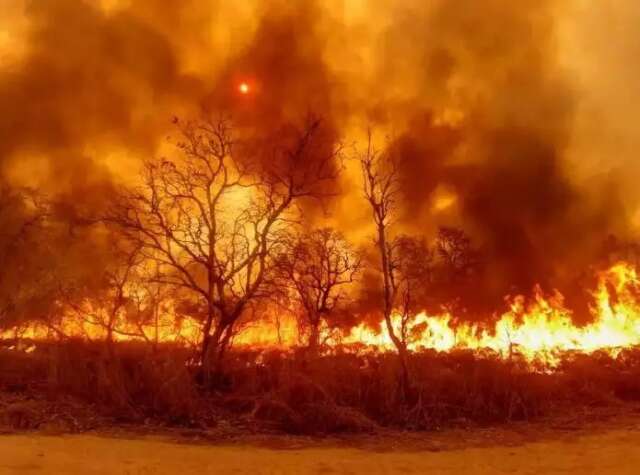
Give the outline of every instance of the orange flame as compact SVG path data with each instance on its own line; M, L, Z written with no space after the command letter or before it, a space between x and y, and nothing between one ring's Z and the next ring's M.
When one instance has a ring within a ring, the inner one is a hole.
M580 327L573 322L572 312L563 305L562 295L557 292L551 297L545 298L540 289L536 289L533 302L527 305L525 297L519 296L511 299L508 310L499 317L493 332L468 324L452 325L453 317L447 313L433 317L423 313L416 316L413 322L414 328L424 328L407 343L410 350L431 349L439 351L449 351L455 349L491 349L505 358L516 352L529 361L541 361L550 366L558 365L560 354L567 351L590 353L605 349L615 356L621 348L640 345L640 303L636 297L640 283L635 269L628 264L620 263L599 274L598 285L594 294L595 304L591 309L593 320L590 324ZM354 343L361 342L384 349L393 349L393 343L386 332L376 332L367 327L361 325L353 329L345 341ZM400 319L396 316L394 323L396 330L400 329ZM612 286L616 297L615 302L607 286Z
M439 315L418 314L413 318L408 333L407 347L413 351L428 349L445 352L457 349L492 350L505 359L516 353L530 362L539 362L550 368L559 365L562 354L568 351L587 353L604 350L615 356L624 348L640 345L640 282L635 268L628 263L619 263L598 274L598 285L593 293L592 322L583 326L575 325L571 310L565 307L562 296L558 291L546 298L538 287L530 302L521 295L508 300L508 309L497 317L493 330L466 323L454 325L454 316L446 312ZM256 322L239 332L233 341L236 346L288 349L299 344L299 331L294 319L275 315L271 321ZM377 329L361 324L345 334L331 337L325 328L329 348L342 344L347 349L352 345L365 346L378 351L393 351L394 347L382 321ZM171 315L164 315L157 329L157 341L196 345L200 335L200 325L194 320L185 319L175 322ZM104 329L85 321L69 318L64 321L60 330L67 335L94 338L104 338ZM115 339L122 340L141 338L154 339L156 328L137 326L137 333L128 328L116 333ZM20 332L20 336L34 339L52 337L51 330L33 325ZM392 318L395 329L400 330L401 320L397 315ZM15 337L15 331L0 336Z

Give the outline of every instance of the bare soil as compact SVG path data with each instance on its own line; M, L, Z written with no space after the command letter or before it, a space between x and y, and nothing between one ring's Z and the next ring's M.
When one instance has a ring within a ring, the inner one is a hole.
M512 424L504 427L481 429L457 429L434 433L381 433L369 436L317 439L266 434L217 440L208 438L206 433L191 432L157 435L136 435L118 431L69 435L48 435L42 431L0 435L0 474L22 474L37 473L77 475L96 474L158 475L163 474L377 474L514 474L637 474L640 466L640 414L633 411L616 414L609 413L539 422L534 424Z

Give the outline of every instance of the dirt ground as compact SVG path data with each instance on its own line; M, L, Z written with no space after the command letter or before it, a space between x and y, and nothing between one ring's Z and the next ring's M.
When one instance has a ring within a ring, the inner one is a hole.
M393 474L462 474L469 475L492 474L640 474L640 419L617 422L576 427L570 425L513 428L464 431L460 430L433 435L384 435L369 439L313 440L271 436L260 439L211 444L201 440L152 436L128 438L91 434L50 436L40 433L0 435L0 474L27 474L36 473L77 475L92 474L158 475L163 474Z

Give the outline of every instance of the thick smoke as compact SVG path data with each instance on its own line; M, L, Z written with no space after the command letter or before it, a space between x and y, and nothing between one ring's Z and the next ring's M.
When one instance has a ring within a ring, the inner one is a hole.
M28 19L28 30L24 39L27 43L24 57L0 75L0 102L3 112L0 122L0 154L4 171L10 174L17 161L31 160L33 167L24 171L56 178L57 185L74 185L80 182L99 180L101 171L97 164L106 162L99 156L118 146L134 152L154 150L163 107L169 107L173 99L186 99L198 83L180 74L177 60L168 39L142 20L127 11L107 15L93 3L74 0L44 0L24 3L24 12Z
M327 26L323 20L322 9L316 2L291 2L269 0L258 10L259 20L251 41L227 62L219 74L210 94L204 101L205 108L215 111L226 110L232 112L240 125L250 125L255 128L268 129L277 128L288 122L298 122L305 113L312 113L332 122L336 117L334 111L338 106L339 95L336 89L336 80L324 60L326 41L325 35ZM239 100L237 86L245 81L250 87L250 92L244 100Z
M636 194L628 171L637 171L630 161L637 136L631 129L637 90L622 92L633 76L634 41L627 52L624 39L631 34L621 27L614 39L621 53L613 56L602 41L590 48L597 56L585 54L579 44L599 26L598 13L585 14L581 1L436 0L304 1L268 0L233 6L218 2L144 0L132 2L116 0L9 0L4 21L24 25L14 39L0 39L0 59L7 49L11 60L0 63L0 166L7 179L38 186L61 197L62 211L81 200L101 200L114 180L134 180L140 158L156 154L170 131L172 116L230 113L240 127L262 140L293 132L310 113L323 118L326 149L342 139L347 147L361 138L358 131L370 124L389 137L389 147L402 164L403 198L400 220L402 232L431 235L439 224L459 226L468 231L486 256L486 279L476 287L492 305L508 292L527 292L538 281L546 286L568 286L591 261L600 243L608 234L630 234L635 226L628 199ZM355 174L348 173L338 186L332 223L359 238L370 233L368 214ZM624 23L622 13L638 13L632 2L620 2L620 7L597 7ZM608 78L591 65L604 56L620 81ZM240 96L237 87L243 81L251 86L251 94ZM309 207L308 213L317 221L324 218ZM616 158L602 174L610 154ZM624 174L624 187L616 186Z
M263 167L286 166L286 155L277 151L295 149L295 140L302 136L307 126L317 120L320 124L310 149L300 166L313 170L313 162L317 163L332 154L337 147L348 109L347 98L338 85L337 78L323 59L327 51L327 30L331 22L323 16L323 10L317 2L291 2L280 0L268 0L257 9L258 22L252 39L230 59L219 73L210 93L203 99L202 108L207 114L228 113L233 118L237 135L246 134L249 138L243 141L243 151ZM309 222L323 218L317 208L311 202L304 209ZM238 89L240 84L247 84L249 91L243 98ZM335 190L325 190L326 194L335 194ZM336 157L334 168L340 167Z
M493 305L506 293L530 291L537 282L547 287L569 285L594 258L594 251L610 232L624 232L624 211L610 187L605 195L602 182L589 190L576 183L566 157L572 144L580 98L572 77L560 66L558 46L558 17L564 13L555 2L492 2L403 2L386 32L379 74L393 84L395 74L416 96L395 105L392 96L382 108L391 121L397 121L398 109L407 121L390 145L402 166L405 225L415 233L438 222L465 227L483 249L488 270L485 281L479 284L475 292L484 293ZM445 211L434 205L443 186L456 197Z

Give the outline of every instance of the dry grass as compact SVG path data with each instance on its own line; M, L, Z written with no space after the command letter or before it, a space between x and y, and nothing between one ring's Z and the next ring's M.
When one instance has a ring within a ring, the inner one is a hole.
M21 403L0 405L0 422L20 430L41 427L31 400L45 400L51 404L71 398L118 423L142 424L151 421L173 426L206 428L214 426L222 420L239 422L252 429L314 434L370 432L381 426L414 430L430 430L449 425L490 424L530 419L579 406L601 406L640 400L640 350L626 350L615 359L604 353L589 355L567 355L558 371L549 374L532 372L521 360L503 361L494 355L457 352L442 354L427 352L412 355L410 361L412 384L408 391L400 391L398 363L394 355L337 353L312 359L293 353L236 351L229 354L225 372L217 387L205 390L197 385L193 369L188 366L189 352L169 345L153 351L147 346L130 343L118 344L112 353L99 344L80 341L63 343L39 343L32 353L0 349L0 393L21 395Z

